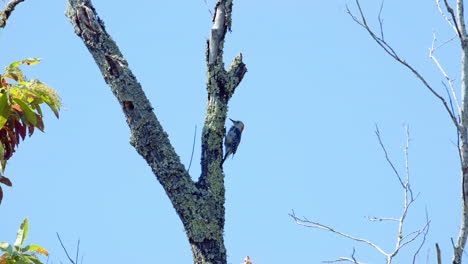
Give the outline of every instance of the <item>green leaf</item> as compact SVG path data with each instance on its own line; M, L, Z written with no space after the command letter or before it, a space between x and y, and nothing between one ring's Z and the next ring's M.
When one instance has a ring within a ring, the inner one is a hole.
M21 246L25 241L27 237L29 229L28 218L25 218L18 231L16 240L14 244L14 245L16 248L20 248Z
M24 63L23 62L17 61L18 62L14 62L10 64L8 68L15 68L20 65Z
M22 252L28 252L30 251L38 253L46 256L48 255L48 251L44 248L38 245L29 245L21 249Z
M34 125L36 125L37 121L37 118L35 113L34 112L25 102L18 98L14 98L13 101L17 103L22 109L24 114L26 115L27 121L28 121Z
M2 93L0 97L0 129L3 127L8 119L10 111L9 107L8 106L8 96L6 93Z
M40 261L39 260L39 259L35 257L30 255L26 255L25 257L27 258L35 264L44 264Z
M12 246L8 243L4 242L0 242L0 250L1 250L9 254L10 255L12 254L13 250Z
M14 263L17 264L30 264L30 262L24 255L20 254L17 259L19 259Z

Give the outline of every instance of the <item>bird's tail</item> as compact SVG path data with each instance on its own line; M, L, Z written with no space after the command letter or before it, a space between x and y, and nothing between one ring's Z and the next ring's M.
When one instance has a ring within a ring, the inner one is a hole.
M221 165L223 165L225 161L229 155L231 153L227 152L226 153L222 161Z

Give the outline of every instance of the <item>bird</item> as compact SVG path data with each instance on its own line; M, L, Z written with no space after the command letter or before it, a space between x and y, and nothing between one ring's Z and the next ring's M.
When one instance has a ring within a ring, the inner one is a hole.
M233 123L232 127L229 130L225 138L224 144L225 146L225 154L221 164L221 166L230 154L234 155L236 152L241 140L241 136L244 129L244 125L242 121L237 121L230 118L229 118Z

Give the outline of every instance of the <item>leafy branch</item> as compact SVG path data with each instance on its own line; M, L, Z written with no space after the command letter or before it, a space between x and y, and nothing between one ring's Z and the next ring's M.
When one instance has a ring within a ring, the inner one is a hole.
M26 138L26 135L32 136L36 128L44 132L43 113L41 105L46 104L53 112L58 119L61 105L60 97L56 91L40 81L36 79L28 80L22 71L18 66L25 65L34 65L41 61L35 58L31 58L21 61L13 62L7 67L3 75L0 74L0 182L8 186L12 186L11 181L3 175L7 162L12 156L20 142ZM0 203L4 194L0 186Z

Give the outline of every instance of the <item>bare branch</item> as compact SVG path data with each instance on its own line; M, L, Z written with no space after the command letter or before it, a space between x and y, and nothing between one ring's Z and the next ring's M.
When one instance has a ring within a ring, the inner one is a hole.
M345 262L349 262L357 264L366 264L363 262L358 262L351 258L344 257L340 257L342 258L339 258L335 260L326 261L322 261L322 263L332 263Z
M435 245L436 249L437 259L437 264L442 264L442 260L440 247L439 246L437 242Z
M436 47L434 47L436 39L436 35L434 31L433 35L433 39L431 48L429 50L429 56L434 62L439 70L445 78L449 84L450 89L452 93L451 97L450 95L449 94L449 99L451 102L451 98L452 96L453 97L456 104L457 110L457 115L459 118L459 114L461 111L460 105L456 95L453 83L453 79L449 77L449 76L441 65L438 60L434 55L435 51L440 48L454 39L454 37L453 37ZM453 113L453 109L452 108L452 112L455 117L455 113Z
M426 225L422 228L404 235L404 231L403 229L407 215L411 206L418 196L414 197L411 188L409 166L409 153L410 139L409 126L405 126L406 143L403 150L405 157L406 179L404 181L396 169L389 157L386 149L383 143L378 126L376 126L376 134L380 145L385 155L385 158L392 168L400 183L400 185L404 191L404 196L403 211L400 218L389 218L367 217L371 221L390 221L398 223L395 247L391 253L386 252L375 243L369 240L352 236L320 223L303 218L296 217L294 211L290 215L297 224L311 228L322 229L336 234L349 239L367 244L374 248L386 257L386 263L390 264L394 258L402 248L418 239L423 234L423 240L414 256L415 259L426 239L429 228L430 220L429 222L426 211ZM342 257L332 261L326 261L329 263L344 261L355 263L359 263L354 257L354 250L351 258Z
M405 189L405 185L399 173L396 169L389 157L386 149L383 143L380 135L380 131L376 123L375 128L376 126L375 134L377 137L380 145L384 153L385 157L385 158L397 177L403 189L404 187Z
M417 263L416 262L416 259L420 251L425 243L427 235L429 231L429 221L430 223L428 216L427 209L426 212L426 220L427 230L426 228L423 234L423 238L416 252L414 253L413 258L413 264Z
M292 214L289 214L295 221L298 224L307 227L321 229L326 230L339 235L341 236L355 241L364 243L369 245L377 250L382 254L386 256L390 255L389 254L372 242L366 239L358 238L339 231L327 226L320 223L305 219L301 219L295 216L294 212L293 210Z
M448 18L442 10L441 6L440 5L440 0L436 0L436 1L439 11L441 14L449 24L455 31L461 40L462 40L462 35L459 27L457 21L456 16L454 11L450 6L447 1L448 0L444 0L445 7L449 13L451 17L451 19Z
M372 217L368 217L366 218L370 221L393 221L398 222L399 220L400 219L392 218L384 218Z
M66 254L66 255L71 263L74 264L76 264L73 260L68 253L68 252L63 243L58 233L58 231L56 234L62 247ZM78 252L77 253L78 255Z
M384 4L384 0L382 0L381 3L380 9L379 10L378 19L380 28L381 38L383 41L384 39L383 22L383 20L381 16L383 10Z
M4 28L8 19L18 4L24 1L25 0L12 0L6 4L5 10L1 11L0 12L0 28Z
M452 113L445 99L438 93L435 90L418 71L398 55L392 47L384 40L376 35L368 25L366 21L364 13L360 5L359 0L354 0L359 10L360 18L356 17L346 6L346 11L356 23L363 27L380 47L389 55L395 60L410 70L423 84L434 96L440 100L453 122L458 131L460 128L456 118Z
M409 161L409 148L410 138L409 129L409 125L405 125L406 144L404 148L405 160L406 181L405 186L405 192L408 191L409 191L410 197L410 202L411 204L414 200L413 194L410 183Z

